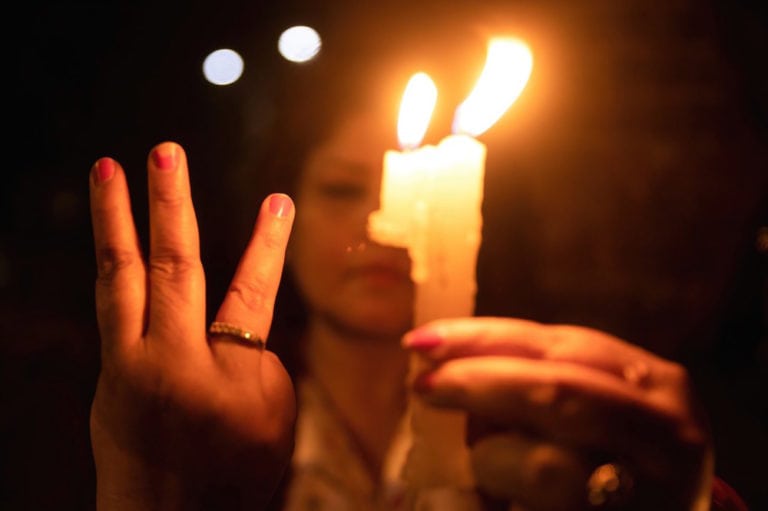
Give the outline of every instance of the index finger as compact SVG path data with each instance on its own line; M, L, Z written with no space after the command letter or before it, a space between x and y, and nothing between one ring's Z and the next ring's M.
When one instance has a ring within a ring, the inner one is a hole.
M665 382L667 378L676 373L672 364L643 349L604 332L589 328L571 325L547 325L533 321L509 318L485 317L436 320L410 332L403 338L403 345L438 363L455 358L479 356L508 356L570 363L584 366L604 372L631 383L643 386L651 386Z

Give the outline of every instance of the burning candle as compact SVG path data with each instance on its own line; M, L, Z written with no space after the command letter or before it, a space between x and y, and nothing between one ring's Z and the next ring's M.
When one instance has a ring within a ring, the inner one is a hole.
M397 134L404 151L389 150L385 154L379 210L370 214L368 227L369 235L374 241L408 249L412 265L411 276L416 286L414 318L417 326L436 319L474 315L476 289L476 260L481 241L483 192L486 146L476 139L496 122L522 92L532 69L532 54L525 44L515 39L492 39L489 44L486 64L474 89L456 111L452 133L435 146L419 146L428 125L436 99L436 88L427 75L418 72L409 82L401 104ZM403 470L403 478L415 489L446 487L470 490L474 485L465 444L465 413L431 409L412 399L409 405L410 437L406 443L411 447ZM420 370L420 361L414 358L411 371Z

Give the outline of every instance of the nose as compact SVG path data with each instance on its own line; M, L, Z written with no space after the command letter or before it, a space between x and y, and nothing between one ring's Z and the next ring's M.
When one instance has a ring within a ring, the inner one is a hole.
M355 235L360 242L371 243L368 234L368 219L370 214L379 209L380 205L381 175L381 171L375 172L371 168L369 174L371 178L365 189L365 193L360 199L354 213Z

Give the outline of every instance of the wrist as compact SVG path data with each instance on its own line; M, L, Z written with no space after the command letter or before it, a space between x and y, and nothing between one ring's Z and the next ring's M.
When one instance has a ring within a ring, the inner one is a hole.
M227 509L231 511L261 509L270 499L273 491L267 491L254 484L253 480L232 478L224 481L209 477L150 466L143 462L123 459L119 463L115 457L111 457L108 463L96 463L96 511L197 511Z
M193 485L183 484L181 477L158 470L149 469L145 467L120 465L116 463L109 465L109 468L99 469L97 464L96 485L96 507L98 511L135 511L157 510L168 511L194 509L198 507L192 504L196 500L189 490Z

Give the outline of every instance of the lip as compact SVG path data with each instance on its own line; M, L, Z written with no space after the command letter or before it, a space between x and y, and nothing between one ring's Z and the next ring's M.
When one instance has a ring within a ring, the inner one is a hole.
M410 274L408 268L401 265L393 264L382 262L373 262L371 263L358 265L350 269L349 275L354 278L358 278L374 284L385 285L400 284L406 282L410 283Z

